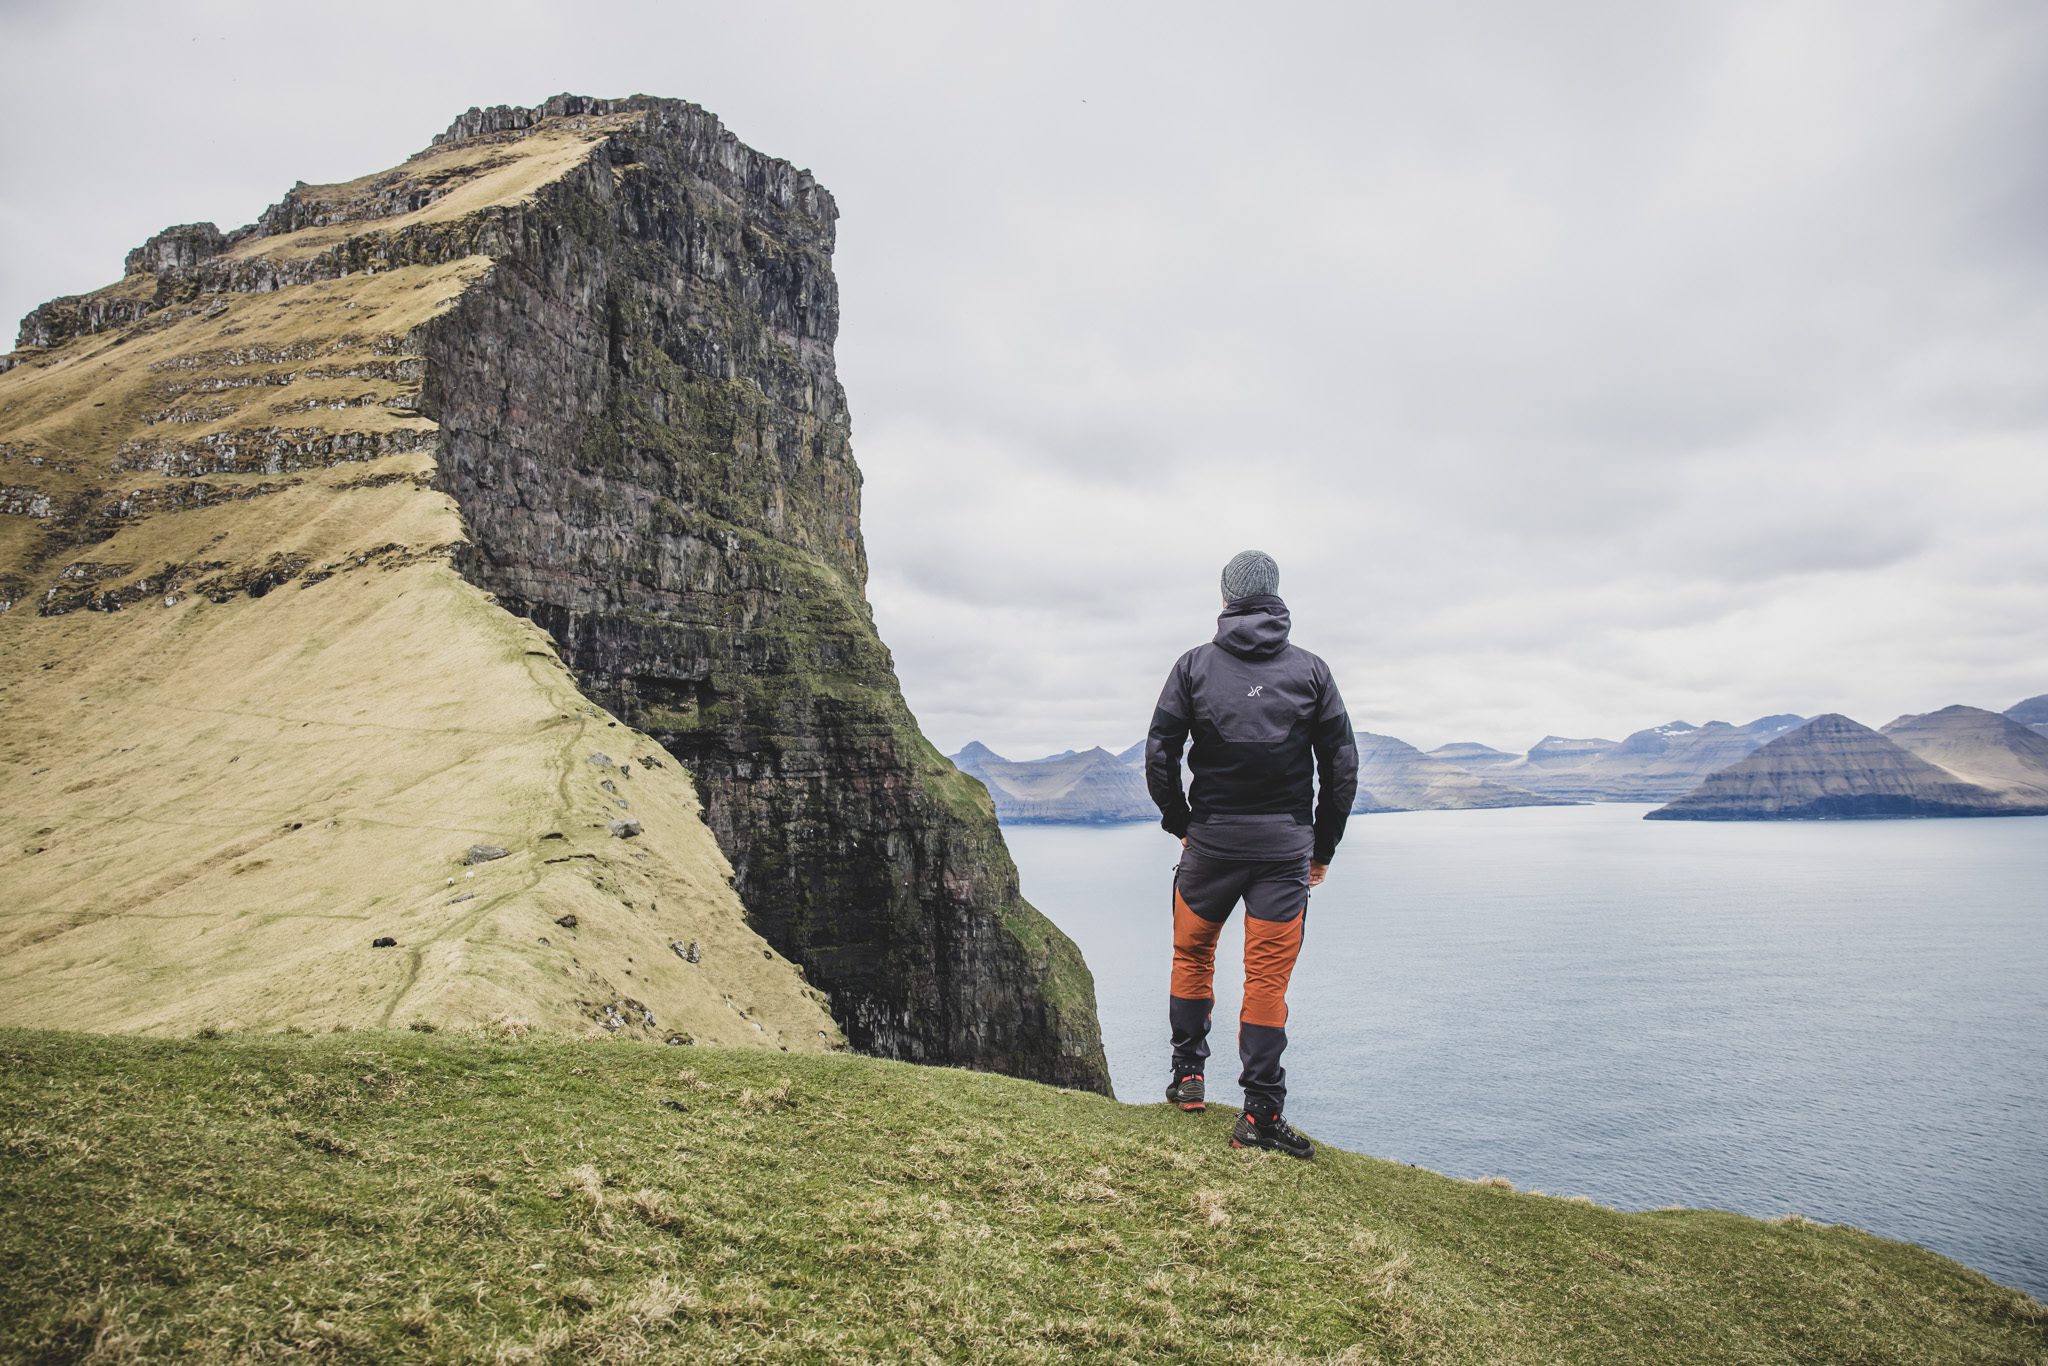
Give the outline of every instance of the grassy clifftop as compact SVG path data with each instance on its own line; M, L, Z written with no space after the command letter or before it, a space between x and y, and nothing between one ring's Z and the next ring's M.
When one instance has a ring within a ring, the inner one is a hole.
M160 1040L0 1031L0 1262L6 1359L257 1358L304 1352L352 1360L1054 1360L1171 1357L1199 1360L2022 1362L2048 1355L2048 1317L2037 1303L1925 1250L1843 1228L1694 1211L1635 1214L1465 1182L1329 1149L1312 1165L1226 1147L1227 1110L1197 1118L996 1077L849 1057L407 1033Z

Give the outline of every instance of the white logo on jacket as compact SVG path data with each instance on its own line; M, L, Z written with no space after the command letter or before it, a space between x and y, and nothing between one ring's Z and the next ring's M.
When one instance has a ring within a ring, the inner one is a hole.
M1246 695L1249 697L1255 697L1260 695L1263 690L1263 685L1253 685Z

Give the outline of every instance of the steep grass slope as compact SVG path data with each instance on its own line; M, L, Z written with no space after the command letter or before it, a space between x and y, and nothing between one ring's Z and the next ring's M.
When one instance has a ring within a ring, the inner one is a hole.
M136 252L120 285L38 309L0 382L0 1023L116 1030L477 1021L507 1016L562 1028L818 1049L840 1040L827 1009L798 970L750 930L687 774L660 747L584 699L546 636L455 575L448 558L465 537L453 500L432 486L439 432L417 412L422 369L407 340L491 268L465 249L479 203L513 202L585 158L599 132L563 128L509 147L440 150L361 183L297 189L257 233L225 247L212 229L173 229ZM337 225L404 206L401 232L371 242ZM502 847L506 857L465 863L476 844ZM193 251L210 252L200 284L188 268Z
M1227 1111L1192 1116L981 1074L852 1057L384 1034L166 1041L0 1031L0 1273L8 1315L0 1359L232 1359L310 1354L338 1360L1072 1360L1554 1362L2024 1362L2048 1354L2048 1315L2031 1299L1925 1250L1844 1228L1688 1210L1635 1214L1479 1184L1327 1149L1312 1165L1226 1146Z

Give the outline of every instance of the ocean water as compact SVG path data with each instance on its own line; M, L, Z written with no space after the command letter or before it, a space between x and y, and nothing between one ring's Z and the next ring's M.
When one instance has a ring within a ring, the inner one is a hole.
M1289 1117L1313 1137L1461 1177L1501 1174L1521 1186L1632 1209L1685 1205L1842 1222L1931 1247L2041 1297L2048 1297L2048 818L1748 824L1643 822L1641 805L1356 816L1327 882L1315 892L1290 998ZM1111 1073L1120 1099L1152 1103L1167 1081L1166 991L1170 960L1170 886L1179 843L1155 827L1018 827L1005 830L1028 897L1078 942L1094 972ZM1235 1022L1242 979L1240 909L1219 952L1210 1097L1236 1103Z

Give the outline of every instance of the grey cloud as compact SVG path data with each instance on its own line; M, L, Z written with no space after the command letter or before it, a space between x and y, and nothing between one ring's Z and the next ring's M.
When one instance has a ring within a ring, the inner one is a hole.
M2048 689L2048 376L2047 11L2032 3L1757 3L1176 6L795 5L770 11L637 5L588 25L551 6L423 7L393 64L326 41L320 15L244 5L14 9L0 16L0 113L38 134L0 146L0 302L15 316L48 296L112 280L125 249L172 220L246 221L294 180L345 177L397 161L468 104L535 100L560 89L677 94L715 109L745 141L813 168L840 202L841 366L855 418L877 613L915 711L943 749L976 737L1021 754L1133 739L1172 657L1208 634L1217 567L1245 544L1275 552L1303 642L1330 658L1362 723L1416 740L1525 745L1547 731L1619 734L1644 723L1840 708L1871 721L1960 699ZM163 54L181 43L225 79L201 80ZM90 67L109 95L73 100L69 73Z

